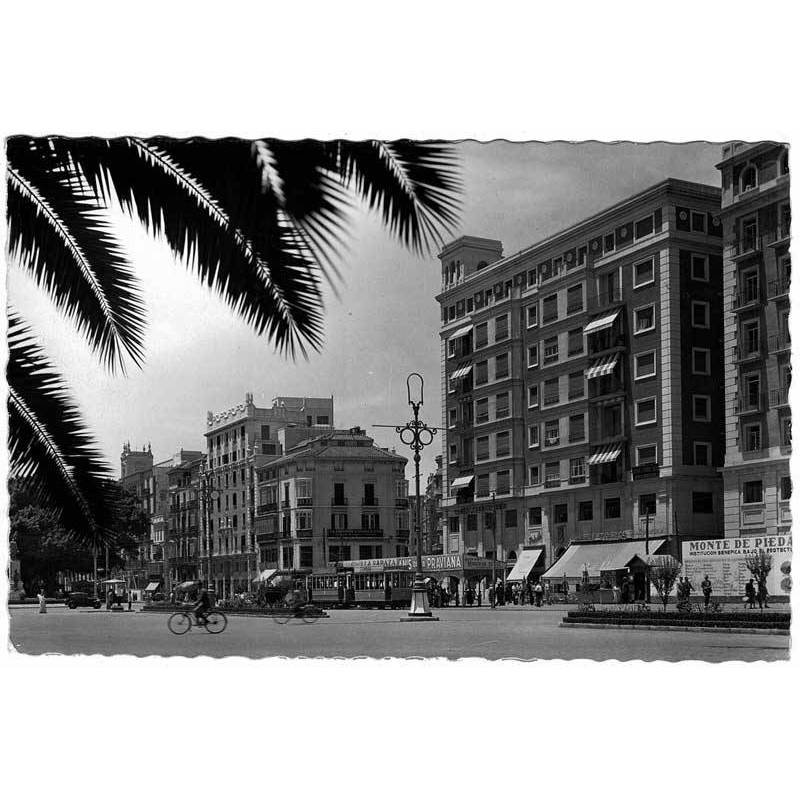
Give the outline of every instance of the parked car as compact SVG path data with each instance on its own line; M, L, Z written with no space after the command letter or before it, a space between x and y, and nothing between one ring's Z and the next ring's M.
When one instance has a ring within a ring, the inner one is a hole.
M100 599L86 592L77 591L68 593L65 604L68 608L73 609L80 607L91 607L95 609L101 609L101 603Z

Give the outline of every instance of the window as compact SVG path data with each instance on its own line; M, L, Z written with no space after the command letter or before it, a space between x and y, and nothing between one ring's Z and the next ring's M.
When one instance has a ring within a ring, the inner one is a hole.
M505 510L505 515L504 524L506 528L515 528L517 525L517 513L516 509Z
M760 349L760 325L758 319L752 319L742 324L741 333L741 355L746 356L758 354Z
M694 441L693 446L693 457L694 465L699 466L711 466L711 444L707 442Z
M449 464L456 464L458 460L458 444L449 444Z
M496 434L496 449L495 454L497 458L507 457L510 453L510 432L505 431Z
M504 470L497 472L497 479L496 490L498 494L508 494L510 490L510 470Z
M585 433L584 414L569 416L569 442L582 442L585 437Z
M698 421L705 422L710 420L710 397L702 395L692 395L693 416L693 420Z
M527 327L530 328L535 327L537 324L538 313L537 315L538 308L537 305L532 305L527 307Z
M505 315L495 318L495 342L506 340L509 335L508 315Z
M653 444L637 446L636 451L636 462L637 466L657 463L657 446Z
M557 420L552 420L545 423L545 447L551 447L559 445L560 440L559 421Z
M568 332L568 356L570 357L582 354L584 350L584 336L582 327Z
M692 370L693 374L706 375L710 375L710 350L705 348L692 348Z
M558 319L557 298L557 294L552 294L542 300L542 324L547 324Z
M655 327L655 312L654 305L650 305L634 310L634 333L637 334L653 330Z
M509 395L508 391L500 394L496 395L495 413L495 419L507 418L510 414Z
M489 457L489 438L487 435L482 437L478 437L476 441L476 460L487 460Z
M762 446L761 441L761 427L760 423L752 423L744 425L744 448L746 452L752 452L761 450Z
M763 502L763 488L761 479L760 480L744 482L743 487L743 503L759 503Z
M495 379L499 379L507 377L509 373L509 358L507 353L496 356L495 361Z
M637 288L654 283L654 263L652 258L641 262L634 264L633 269L633 282L634 288Z
M709 303L704 301L691 301L691 318L693 327L702 328L706 329L710 327L710 310Z
M740 192L747 192L757 187L757 171L755 165L749 164L742 171L740 177Z
M485 474L476 476L476 497L484 497L489 495L489 475Z
M552 337L544 340L544 365L558 361L559 353L558 337Z
M692 211L691 216L691 228L693 232L705 233L706 228L706 217L705 213Z
M567 314L579 313L579 312L583 311L583 286L580 284L569 288L567 292Z
M452 339L448 341L448 358L455 358L456 352L456 339Z
M488 323L484 322L475 326L475 349L487 346L488 342Z
M639 517L655 516L656 512L656 495L651 493L649 494L644 494L639 496Z
M545 463L545 486L548 487L558 486L561 484L560 465L559 461Z
M615 248L615 243L614 234L612 233L604 236L604 253L612 252Z
M651 424L656 422L656 399L654 397L635 401L635 423L637 426L642 425Z
M791 416L787 416L782 419L780 424L781 434L781 446L791 446L792 442L791 425Z
M634 359L634 376L636 380L654 377L656 373L655 351L649 351L647 352L635 354Z
M584 483L586 476L586 466L584 457L579 457L570 459L570 483Z
M583 246L578 248L577 255L577 265L580 266L584 265L586 263L587 253L587 246Z
M540 441L539 436L540 432L540 428L539 424L535 424L528 427L528 435L529 447L533 448L539 446Z
M270 425L261 425L261 439L266 439L267 441L270 437Z
M449 408L448 411L448 426L451 428L455 427L457 422L457 408Z
M790 476L781 476L780 491L780 501L786 501L791 498L792 490L792 482Z
M568 522L568 508L567 504L556 504L553 509L553 519L556 524L564 524Z
M312 527L312 513L309 511L298 511L296 517L296 526L297 530L310 530Z
M620 498L606 498L604 502L604 517L607 519L616 519L620 518Z
M593 518L593 501L581 501L578 506L578 521L591 521Z
M572 400L583 397L584 393L584 373L580 371L569 374L568 395L568 399Z
M692 280L705 282L709 282L709 261L708 256L704 255L692 254L691 259L691 276Z
M692 492L692 512L695 514L713 514L713 494L710 492Z
M545 381L544 386L543 406L552 405L559 402L559 378L554 378Z
M653 216L651 215L636 222L634 236L636 240L652 233L654 229Z
M540 465L533 465L529 467L529 486L536 486L540 484L541 477L540 476Z
M476 401L475 406L475 418L476 424L481 424L489 421L488 404L488 398L483 398Z
M484 384L488 382L488 362L484 361L476 364L475 367L475 384L478 385Z
M539 354L538 343L535 343L528 346L528 367L538 367L539 361L538 352Z
M540 526L542 523L542 507L529 507L528 512L528 524L532 526Z
M539 401L539 389L538 384L534 385L529 385L528 390L528 404L529 408L538 407Z
M296 479L295 481L296 497L299 499L311 498L311 479Z

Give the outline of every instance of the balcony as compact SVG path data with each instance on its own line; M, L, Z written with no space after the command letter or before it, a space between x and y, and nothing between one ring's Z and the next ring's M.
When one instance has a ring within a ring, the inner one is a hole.
M409 541L410 533L409 529L397 529L395 535L396 541L403 543L403 542L407 543Z
M336 496L336 497L331 498L330 506L335 507L344 507L348 505L348 498L341 496Z
M623 303L623 297L621 289L614 289L600 292L597 296L590 298L587 304L587 311L599 312L611 308L616 305Z
M773 248L786 243L790 240L790 222L787 221L780 224L776 230L772 234L769 238L767 246Z
M660 474L660 469L658 463L649 463L632 467L632 476L633 480L637 480L651 478L657 478Z
M753 359L757 359L761 357L760 345L753 347L749 345L744 345L741 347L735 344L732 348L733 363L742 363Z
M764 396L759 392L746 397L741 398L734 406L734 414L741 415L757 413L763 410L765 406L764 400Z
M784 334L774 334L769 336L768 343L768 352L771 354L775 354L791 350L791 341L790 337Z
M367 529L363 528L349 528L347 529L326 529L325 533L329 543L336 543L337 541L351 539L370 539L383 538L384 533L382 528Z
M627 345L624 335L620 334L612 336L608 335L608 331L602 331L591 335L588 347L588 355L595 355L618 349L623 350Z
M256 506L256 514L259 515L277 512L277 502L271 502Z
M400 508L408 508L409 503L408 498L395 498L395 507Z
M281 502L281 509L287 509L291 507L291 501L287 499L283 499Z
M784 297L788 297L790 289L790 280L788 278L784 279L773 280L768 283L768 299L773 300Z
M278 537L278 531L269 531L267 532L260 532L255 534L255 539L257 543L261 543L272 542L276 541Z
M309 497L299 497L296 502L298 507L311 507L313 504L313 498Z
M295 532L297 539L302 539L307 540L313 538L313 530L310 528L304 528L302 529L297 529Z
M561 486L563 481L562 477L559 475L549 475L545 477L544 484L544 488L556 488Z
M362 498L361 503L362 507L374 507L379 505L379 498L373 496L369 498Z
M742 238L734 242L732 250L732 257L734 261L743 260L761 253L763 246L763 241L762 237L746 235Z
M789 405L789 388L786 387L771 389L769 393L769 408L777 408Z
M759 287L751 287L734 294L731 303L732 310L737 312L755 307L761 302L761 295Z

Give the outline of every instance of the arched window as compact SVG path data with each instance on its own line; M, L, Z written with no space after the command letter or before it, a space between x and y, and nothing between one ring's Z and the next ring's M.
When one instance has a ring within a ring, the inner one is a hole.
M755 165L749 163L742 171L740 178L740 192L746 192L757 187L757 171Z
M509 551L507 560L510 561L516 561L517 559L516 551L512 550L510 551Z
M486 267L487 266L487 262L483 260L478 262L476 266L476 270L480 270Z

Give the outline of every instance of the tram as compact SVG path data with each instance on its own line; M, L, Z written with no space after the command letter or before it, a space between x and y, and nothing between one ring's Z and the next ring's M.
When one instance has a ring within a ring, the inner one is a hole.
M308 577L308 586L314 604L325 607L400 608L410 605L414 579L414 571L407 568L388 568L376 566L360 566L355 568L318 570Z

